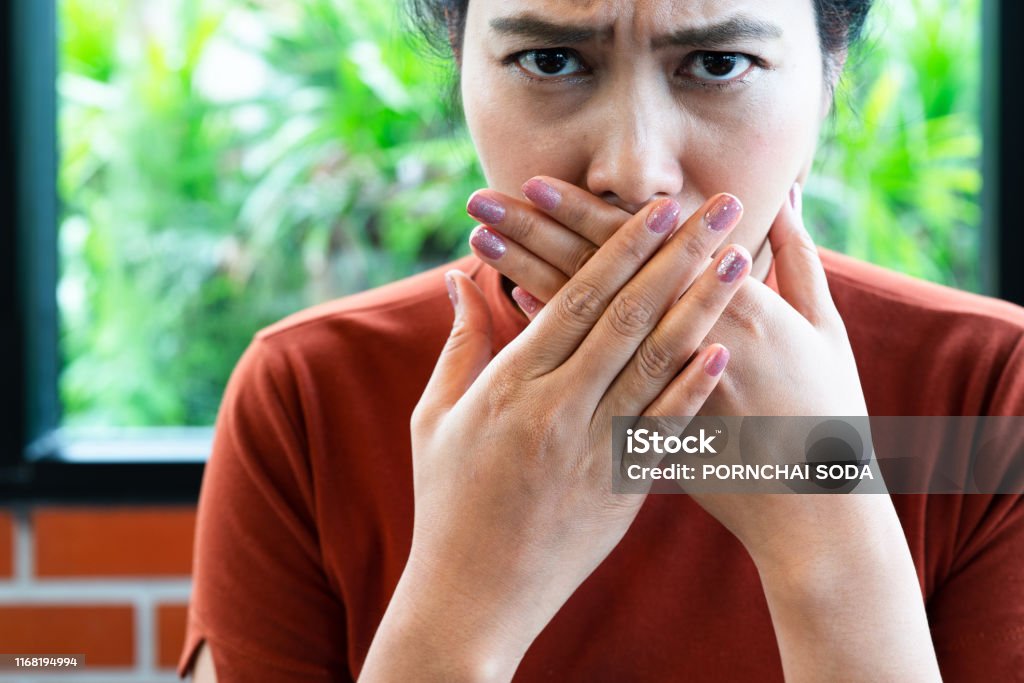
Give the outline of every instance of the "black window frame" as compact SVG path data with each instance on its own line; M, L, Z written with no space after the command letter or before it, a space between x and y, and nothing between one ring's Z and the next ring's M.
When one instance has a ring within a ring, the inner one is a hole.
M63 460L55 436L60 416L57 387L59 365L56 287L58 272L57 223L59 200L57 193L57 33L55 0L8 0L0 13L0 91L4 95L0 123L0 178L3 187L0 208L5 226L0 251L0 316L5 322L0 342L0 501L117 502L193 502L198 498L203 462L144 462L125 462L83 463ZM1019 160L1024 152L1024 127L1011 125L1024 119L1024 97L1012 82L1014 74L1024 73L1024 55L1012 42L1024 26L1024 3L985 0L983 7L983 67L982 97L984 144L983 163L984 179L981 254L985 292L1024 306L1024 269L1015 258L1024 252L1024 203L1019 201L1024 179Z
M0 126L0 178L3 182L0 209L6 227L0 250L0 315L6 323L0 342L0 426L0 502L193 502L197 499L204 464L195 462L144 462L142 453L136 462L69 462L63 459L56 430L61 416L57 386L59 368L57 290L58 264L57 225L59 201L57 190L58 149L57 138L57 25L55 0L7 0L0 11L0 91L4 95Z

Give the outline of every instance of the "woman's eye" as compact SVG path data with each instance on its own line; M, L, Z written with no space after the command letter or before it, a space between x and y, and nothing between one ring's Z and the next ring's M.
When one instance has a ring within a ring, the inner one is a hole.
M574 51L562 48L551 48L521 52L513 57L513 61L530 74L543 79L553 77L575 75L581 70L581 61Z
M697 52L693 57L688 67L689 75L699 80L715 82L724 82L734 80L746 73L753 64L753 60L749 56L739 53L707 52Z

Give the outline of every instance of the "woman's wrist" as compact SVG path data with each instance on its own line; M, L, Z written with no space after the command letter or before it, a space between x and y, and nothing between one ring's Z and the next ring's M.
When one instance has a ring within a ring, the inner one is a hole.
M815 504L799 509L807 515L803 520L792 519L785 529L774 535L763 533L764 543L747 545L766 590L794 610L811 613L817 608L852 599L868 590L872 594L893 589L893 582L881 580L887 577L912 580L919 599L916 575L899 519L888 495L852 495L848 496L818 496Z
M890 496L871 494L764 494L763 498L776 500L770 505L773 515L738 515L729 528L739 538L757 566L761 576L784 577L795 573L810 571L808 567L838 563L855 556L866 560L882 551L883 546L891 545L906 549L905 535Z
M918 578L899 521L888 497L869 496L864 516L852 525L849 520L822 518L830 536L826 543L816 536L817 546L796 538L788 557L777 555L756 559L776 634L787 680L940 680Z
M522 657L536 635L493 600L467 586L456 585L447 578L439 577L416 561L410 560L398 584L372 643L360 680L510 681Z

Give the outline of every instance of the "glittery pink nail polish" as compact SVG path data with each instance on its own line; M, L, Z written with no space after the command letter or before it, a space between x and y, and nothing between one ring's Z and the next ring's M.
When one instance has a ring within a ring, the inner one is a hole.
M550 185L539 179L534 178L527 181L521 188L525 197L538 207L546 211L552 211L558 207L562 199L560 193Z
M470 199L467 206L467 211L471 216L484 223L491 225L495 225L501 222L505 218L506 210L504 206L498 201L486 196L476 193Z
M669 231L677 225L681 210L680 205L674 200L664 200L657 205L648 215L646 222L648 228L653 232L657 234L663 234Z
M507 252L507 246L504 240L496 233L483 226L479 226L472 234L470 238L470 244L485 257L491 260L498 260Z
M705 215L704 220L707 227L713 231L722 232L734 227L739 221L742 215L743 207L739 199L731 195L722 194Z
M746 266L748 261L745 255L734 248L730 248L721 258L716 269L716 273L721 282L729 284L735 282Z
M724 370L729 361L730 355L729 351L724 347L720 347L717 351L705 364L704 369L707 374L712 377L718 377Z
M790 191L790 202L793 209L799 214L802 210L802 188L799 183L794 183Z
M538 312L542 306L542 302L525 290L518 286L513 288L511 295L524 312L531 316Z

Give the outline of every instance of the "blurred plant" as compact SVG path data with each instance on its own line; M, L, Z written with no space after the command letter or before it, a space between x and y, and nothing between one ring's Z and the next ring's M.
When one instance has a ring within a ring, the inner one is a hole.
M852 55L845 96L838 100L831 132L822 142L813 176L808 185L807 217L823 245L908 274L970 290L979 289L980 172L980 0L950 3L939 0L913 0L878 4L871 19L865 43Z
M229 372L255 330L306 305L381 284L454 257L461 250L468 220L462 209L467 194L484 183L467 138L450 135L435 69L409 48L392 5L368 0L307 0L286 3L179 0L61 0L61 192L65 202L61 233L63 275L59 289L66 365L60 383L66 423L74 425L171 425L212 423Z
M255 330L305 306L395 279L461 255L470 223L463 210L466 196L485 183L466 132L448 130L442 71L412 48L394 3L344 0L59 0L61 35L59 90L62 151L59 183L64 205L61 229L62 398L68 425L202 425L212 423L228 374ZM968 288L975 287L979 136L977 128L978 40L967 28L978 23L978 0L952 6L933 0L914 0L912 8L896 7L877 25L870 48L854 57L847 102L839 101L833 134L824 142L815 180L808 186L808 210L824 244L904 271Z

